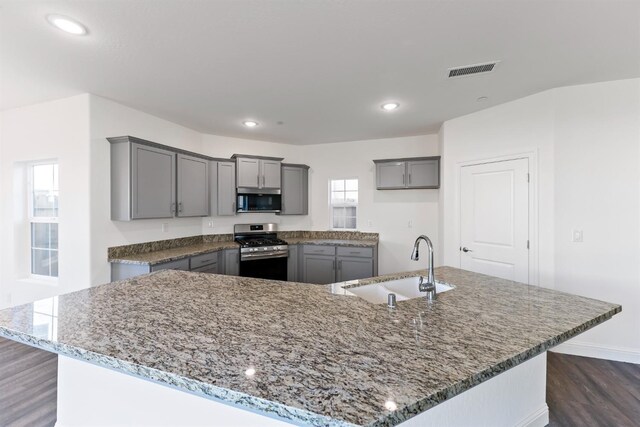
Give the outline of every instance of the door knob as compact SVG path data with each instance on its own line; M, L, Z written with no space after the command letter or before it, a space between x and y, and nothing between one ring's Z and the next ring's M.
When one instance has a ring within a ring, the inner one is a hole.
M466 253L469 252L474 252L466 247L463 247L461 250Z

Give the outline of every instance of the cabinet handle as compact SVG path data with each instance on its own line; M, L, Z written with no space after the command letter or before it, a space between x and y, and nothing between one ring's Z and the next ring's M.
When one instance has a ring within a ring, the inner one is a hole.
M341 270L342 268L342 260L338 261L338 270Z
M408 182L410 186L411 184L411 174L409 173L408 178Z
M403 185L407 184L406 183L406 180L404 172L402 176Z
M260 186L260 176L258 173L257 178L257 184L259 188Z
M183 207L182 202L179 202L178 205L178 212L182 212L183 211Z
M236 202L234 202L236 201L232 202L232 212L235 213L236 211Z
M334 260L333 259L332 266L333 271L337 270L336 269L336 261Z

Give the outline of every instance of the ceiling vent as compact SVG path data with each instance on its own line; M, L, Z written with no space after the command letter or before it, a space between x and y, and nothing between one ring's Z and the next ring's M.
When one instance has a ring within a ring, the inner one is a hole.
M448 71L448 77L451 78L461 77L479 74L487 73L493 71L497 65L501 61L494 61L490 62L449 68Z

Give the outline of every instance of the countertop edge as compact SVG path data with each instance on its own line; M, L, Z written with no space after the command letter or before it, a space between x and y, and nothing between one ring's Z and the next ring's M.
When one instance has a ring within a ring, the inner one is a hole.
M400 409L377 420L367 425L367 427L393 427L414 417L476 386L546 351L612 318L615 314L620 313L622 309L620 304L612 309L590 320L579 325L567 332L555 336L525 351L515 355L506 360L477 373L446 389L437 392L413 404Z
M269 417L316 426L341 427L358 427L354 424L283 404L256 397L248 394L227 389L156 369L136 364L76 347L63 344L55 344L48 340L38 338L0 326L0 337L49 352L76 359L119 372L157 383L170 386L184 392L194 394L200 397L218 401L247 410L255 411L260 414Z

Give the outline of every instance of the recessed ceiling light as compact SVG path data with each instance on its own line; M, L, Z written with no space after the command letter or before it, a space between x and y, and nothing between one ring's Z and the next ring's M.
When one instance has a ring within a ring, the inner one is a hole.
M46 18L49 23L57 28L70 34L77 35L86 35L88 32L86 27L77 21L67 17L60 15L48 15Z
M488 100L488 97L486 96L482 96L478 98L477 97L477 102L484 102Z
M247 127L252 128L258 126L258 122L250 120L245 120L247 121L243 121L243 125Z
M385 103L381 105L381 108L385 111L393 111L399 108L400 104L395 102L388 102L390 103Z

